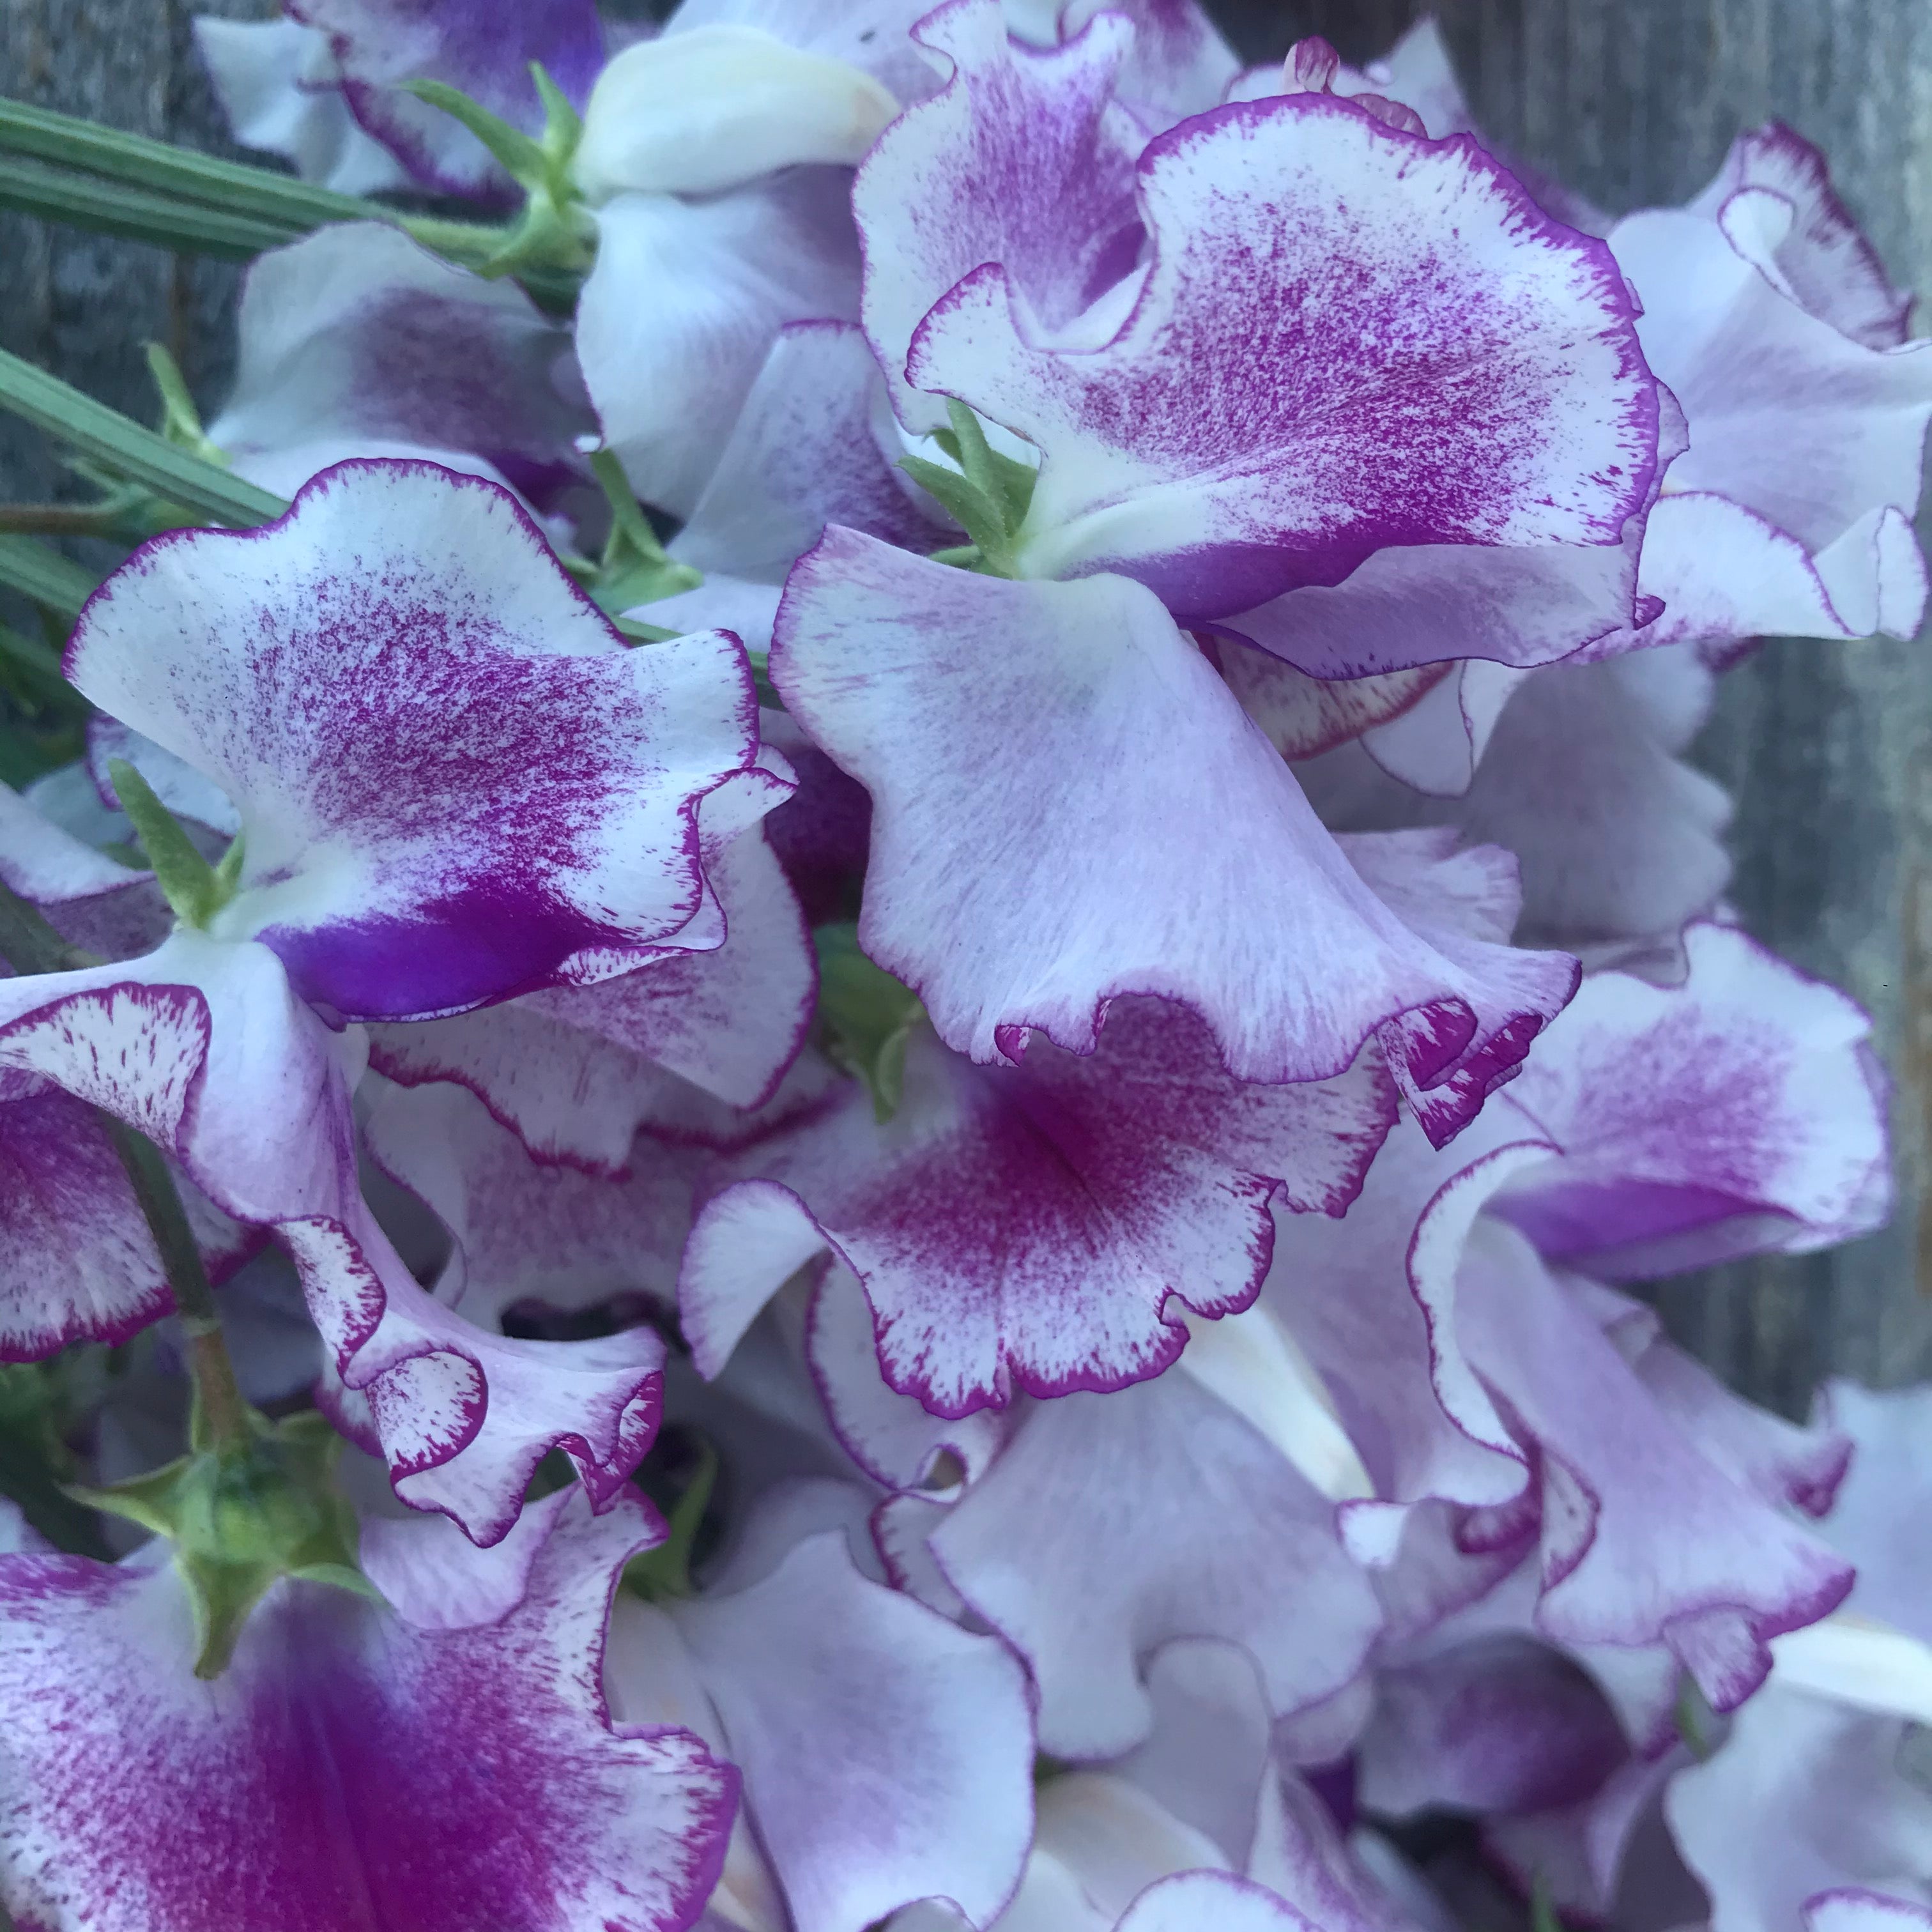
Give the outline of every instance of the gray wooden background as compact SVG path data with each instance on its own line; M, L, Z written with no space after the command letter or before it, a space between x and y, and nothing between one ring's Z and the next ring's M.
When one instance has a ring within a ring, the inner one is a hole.
M1802 966L1846 986L1873 1012L1894 1076L1900 1209L1889 1229L1834 1254L1736 1266L1662 1286L1658 1298L1675 1331L1743 1388L1790 1411L1802 1410L1817 1378L1834 1371L1891 1383L1932 1372L1932 1216L1922 1213L1932 1109L1932 691L1917 644L1774 641L1731 677L1696 756L1738 796L1736 898L1751 928ZM1735 130L1778 116L1828 150L1840 186L1900 279L1932 302L1932 0L1440 0L1437 11L1484 125L1611 210L1683 199L1709 177ZM140 346L151 338L168 343L206 401L218 400L226 371L232 269L0 216L0 342L143 418L152 408ZM188 20L196 10L259 16L257 0L0 0L0 91L161 136L220 147L223 136L191 51ZM1246 54L1276 56L1301 33L1325 33L1349 60L1370 58L1424 8L1404 0L1219 0L1214 8ZM0 418L0 496L40 499L56 482L44 448Z

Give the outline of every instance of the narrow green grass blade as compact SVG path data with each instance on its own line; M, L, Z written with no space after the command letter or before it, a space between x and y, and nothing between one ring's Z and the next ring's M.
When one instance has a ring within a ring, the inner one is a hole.
M160 247L244 260L296 238L303 230L192 201L156 195L131 186L13 156L0 154L0 206L42 218Z
M44 544L30 538L0 535L0 582L71 622L97 585L88 572Z
M142 484L169 500L236 527L250 527L278 518L287 507L284 500L178 446L20 358L0 350L0 406L112 470Z

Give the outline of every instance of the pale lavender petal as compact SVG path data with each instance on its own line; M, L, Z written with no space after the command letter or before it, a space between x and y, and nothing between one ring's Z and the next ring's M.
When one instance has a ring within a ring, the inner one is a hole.
M1358 1766L1360 1801L1372 1812L1400 1818L1435 1806L1479 1814L1514 1814L1564 1808L1592 1797L1628 1755L1624 1736L1611 1706L1581 1667L1557 1651L1527 1638L1501 1634L1377 1675L1376 1715L1362 1738Z
M1153 266L1130 317L1108 345L1074 355L1029 345L1014 314L1012 286L997 262L974 272L940 302L915 336L909 374L916 386L957 394L1042 450L1041 478L1020 536L1020 567L1034 575L1125 569L1192 620L1244 611L1298 586L1338 584L1378 549L1431 544L1617 547L1655 484L1659 400L1637 349L1631 302L1607 250L1547 220L1513 178L1469 142L1428 143L1323 94L1220 108L1154 140L1139 163L1139 200L1155 242ZM1330 370L1346 369L1350 411L1337 416ZM1257 254L1256 233L1293 236L1293 247ZM1628 620L1627 598L1590 632Z
M1926 1446L1932 1441L1932 1392L1922 1384L1880 1393L1841 1378L1827 1382L1816 1404L1815 1420L1850 1438L1855 1446L1849 1470L1819 1533L1859 1568L1852 1604L1861 1615L1892 1624L1924 1642L1932 1642L1932 1467Z
M1048 332L1065 328L1135 266L1142 232L1133 194L1134 166L1144 134L1112 97L1136 34L1116 10L1102 11L1066 44L1037 49L1010 38L999 0L952 0L920 24L916 38L953 72L941 92L908 110L883 136L859 172L853 206L866 250L864 322L902 418L918 430L944 426L944 406L908 383L907 356L916 330L944 295L983 262L1001 262L1031 321Z
M1160 1880L1139 1895L1118 1922L1115 1932L1315 1932L1310 1922L1271 1891L1231 1874L1191 1870Z
M1909 339L1912 296L1892 284L1874 248L1832 185L1824 154L1784 123L1774 122L1737 136L1715 177L1686 207L1715 221L1732 195L1744 188L1769 190L1790 203L1795 214L1790 231L1774 254L1776 267L1802 305L1853 340L1873 349L1894 348Z
M445 194L494 195L507 186L499 169L477 140L449 116L401 91L405 82L427 78L454 86L502 119L534 134L542 128L542 109L528 68L539 60L566 95L580 107L603 62L603 36L592 0L524 0L508 15L486 0L291 0L290 14L325 34L340 71L344 92L360 124L395 154L418 182Z
M1730 863L1720 839L1732 809L1727 794L1681 756L1708 712L1713 679L1690 646L1656 646L1594 664L1546 666L1521 682L1495 722L1473 776L1458 797L1426 797L1389 776L1375 761L1388 755L1384 732L1302 766L1297 775L1327 824L1341 832L1431 823L1454 826L1465 842L1496 844L1516 854L1520 866L1524 910L1517 934L1522 943L1592 951L1661 936L1674 946L1687 922L1709 914L1730 878ZM1443 766L1472 745L1462 720L1442 720Z
M0 1898L22 1924L86 1924L99 1932L206 1931L243 1921L310 1932L387 1922L454 1932L507 1921L542 1932L600 1924L616 1932L671 1932L692 1922L718 1874L736 1782L687 1732L612 1729L598 1686L604 1622L620 1564L651 1536L640 1503L595 1520L580 1498L567 1496L541 1509L549 1535L531 1560L522 1600L499 1621L467 1629L428 1628L322 1586L284 1581L252 1615L227 1672L210 1684L190 1674L196 1647L186 1592L171 1566L116 1568L80 1558L22 1554L0 1559L0 1782L5 1795ZM222 1884L210 1893L210 1858L218 1858Z
M1932 1796L1900 1772L1898 1762L1906 1723L1782 1688L1775 1680L1735 1715L1728 1738L1708 1760L1678 1772L1667 1790L1664 1804L1677 1846L1711 1897L1713 1932L1802 1932L1807 1910L1821 1894L1852 1888L1909 1910L1900 1925L1924 1923L1927 1876L1932 1874Z
M1134 26L1132 44L1120 68L1117 91L1142 121L1162 128L1220 104L1239 69L1236 57L1198 0L1070 0L1062 11L1058 28L1062 38L1072 39L1101 10L1122 14Z
M1217 1637L1245 1647L1259 1666L1272 1712L1290 1713L1327 1698L1356 1676L1381 1621L1371 1588L1336 1539L1331 1506L1258 1432L1184 1375L1170 1374L1111 1395L1076 1395L1031 1406L994 1468L950 1510L930 1539L933 1552L968 1604L1020 1650L1039 1686L1041 1748L1057 1755L1088 1760L1124 1752L1148 1736L1155 1713L1142 1674L1155 1652L1175 1637Z
M738 1169L747 1176L707 1203L694 1228L680 1285L681 1310L700 1368L715 1375L758 1309L802 1262L829 1244L866 1283L886 1382L946 1418L1006 1403L1014 1393L1116 1388L1163 1370L1181 1350L1186 1331L1163 1312L1171 1294L1203 1315L1244 1307L1258 1290L1273 1240L1268 1203L1278 1192L1301 1211L1340 1212L1394 1115L1390 1086L1372 1060L1333 1082L1268 1088L1229 1078L1198 1019L1161 1001L1118 1001L1098 1052L1078 1057L1037 1042L1018 1067L976 1069L922 1028L908 1046L902 1105L882 1126L866 1094L855 1090L836 1109L752 1150Z
M838 1532L802 1540L768 1578L731 1594L704 1594L674 1612L724 1728L760 1840L783 1888L796 1932L841 1932L872 1924L916 1899L943 1895L980 1925L994 1918L1016 1885L1032 1829L1033 1728L1024 1672L998 1638L965 1633L913 1600L866 1580L856 1569Z
M433 1208L454 1242L451 1261L434 1286L436 1295L469 1321L494 1329L506 1311L525 1301L564 1312L615 1305L672 1306L700 1156L647 1142L639 1144L628 1174L610 1180L533 1160L516 1136L497 1124L472 1094L454 1083L436 1082L406 1088L383 1082L364 1120L364 1144L382 1170Z
M892 426L883 379L862 332L854 323L826 321L790 323L779 332L689 519L670 546L673 555L707 573L776 584L832 523L921 552L957 540L957 534L930 508L921 509L908 477L896 466L903 448Z
M204 14L191 21L196 46L238 145L284 156L302 178L344 194L371 195L407 186L408 176L390 151L364 131L350 111L326 37L293 19L234 20Z
M412 1018L466 1008L538 986L608 974L679 936L705 902L697 820L701 800L752 762L756 716L742 651L721 633L627 650L505 492L424 464L346 464L311 483L284 518L258 531L176 532L148 544L92 599L68 649L69 674L102 707L218 782L238 806L247 855L238 893L218 922L229 937L260 937L281 956L302 992L346 1016Z
M1491 1208L1530 1235L1542 1253L1606 1278L1651 1276L1750 1252L1806 1252L1864 1233L1884 1220L1889 1196L1883 1092L1866 1042L1869 1021L1844 995L1792 970L1736 928L1700 923L1685 934L1690 977L1682 988L1660 988L1621 972L1594 974L1546 1036L1510 1096L1562 1150L1562 1159L1518 1178Z
M1486 1219L1475 1230L1459 1276L1459 1310L1469 1357L1540 1451L1542 1594L1536 1621L1544 1634L1566 1644L1668 1645L1717 1709L1731 1709L1756 1688L1769 1667L1771 1639L1815 1621L1840 1602L1852 1581L1850 1568L1709 1459L1663 1414L1575 1288L1545 1272L1526 1242L1501 1222Z
M1932 416L1932 354L1918 344L1870 349L1806 310L1778 266L1798 217L1793 202L1768 188L1750 186L1730 194L1714 220L1682 211L1647 211L1625 218L1612 232L1610 243L1644 305L1639 329L1646 356L1682 405L1690 425L1691 448L1671 469L1670 490L1713 494L1752 514L1821 565L1835 544L1880 525L1888 508L1909 521L1919 496L1925 429ZM1862 622L1911 634L1923 597L1923 568L1913 577L1910 532L1900 532L1856 569L1848 560L1820 577L1838 622L1806 624L1828 636ZM1701 560L1691 531L1660 553L1659 581L1642 587L1710 609L1724 597L1762 598L1738 572L1755 554L1747 526L1733 530ZM1778 607L1798 619L1796 584ZM1792 579L1799 559L1784 565L1779 576Z
M10 891L44 908L64 906L137 889L152 880L152 874L126 866L66 830L10 787L0 785L0 879Z
M682 518L692 514L772 345L787 324L820 320L856 322L860 296L858 250L848 209L850 173L831 168L802 168L702 201L628 191L598 209L598 254L578 301L576 340L584 380L608 440L640 496Z
M1334 681L1311 676L1280 657L1230 636L1216 640L1214 653L1223 677L1246 712L1284 757L1294 760L1312 758L1334 748L1406 712L1457 668L1446 664L1424 664L1396 673Z
M1030 1027L1076 1052L1091 1049L1106 1000L1133 991L1187 1001L1210 1020L1231 1070L1248 1079L1294 1082L1340 1072L1376 1031L1413 1090L1443 1088L1450 1111L1466 1118L1570 992L1575 968L1560 956L1442 943L1403 924L1322 829L1281 760L1154 597L1126 579L1105 576L1068 584L1005 582L944 567L837 530L794 569L781 611L771 672L794 716L872 794L876 814L860 938L872 956L919 991L943 1038L982 1061L1011 1052Z
M264 457L334 442L470 452L540 512L552 512L568 491L590 482L575 441L595 428L563 326L542 315L512 280L487 280L452 265L386 224L339 223L258 258L246 274L237 320L238 362L234 389L207 434L250 474Z

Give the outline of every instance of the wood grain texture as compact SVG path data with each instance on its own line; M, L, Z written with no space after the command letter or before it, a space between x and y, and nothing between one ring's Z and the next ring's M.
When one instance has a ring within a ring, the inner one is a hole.
M1820 1375L1838 1370L1888 1383L1932 1372L1932 1217L1920 1214L1932 1128L1932 690L1920 644L1774 642L1730 678L1697 757L1738 794L1736 902L1750 928L1807 968L1847 987L1871 1010L1894 1073L1901 1209L1887 1232L1834 1255L1730 1268L1658 1291L1666 1320L1709 1361L1754 1394L1795 1410ZM1922 0L1444 0L1436 9L1483 123L1504 144L1615 210L1681 199L1707 179L1737 128L1778 116L1828 149L1840 187L1901 280L1932 296L1932 8ZM140 348L151 338L169 342L206 403L218 401L228 368L233 269L0 216L0 341L143 417L152 409ZM194 10L261 14L272 0L0 0L0 90L133 128L225 149L188 36ZM1402 0L1211 0L1250 58L1277 57L1300 34L1322 32L1356 62L1383 49L1420 10ZM46 494L57 479L44 446L0 422L0 490L10 496Z

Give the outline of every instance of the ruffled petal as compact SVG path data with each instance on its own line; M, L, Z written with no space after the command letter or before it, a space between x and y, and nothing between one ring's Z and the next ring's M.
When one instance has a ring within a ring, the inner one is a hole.
M285 157L302 178L342 194L367 196L406 187L409 176L389 150L363 130L350 112L325 36L295 20L232 20L212 15L196 15L191 22L196 45L237 144Z
M716 1374L758 1308L802 1261L830 1244L865 1282L887 1382L948 1418L1006 1403L1016 1388L1036 1394L1117 1387L1160 1372L1179 1354L1186 1331L1163 1313L1170 1294L1202 1313L1224 1313L1251 1301L1267 1266L1273 1231L1267 1204L1278 1191L1298 1210L1340 1212L1394 1115L1390 1086L1372 1059L1336 1082L1283 1088L1244 1084L1225 1074L1202 1026L1184 1010L1138 1000L1118 1004L1100 1048L1084 1058L1039 1042L1018 1068L979 1070L922 1030L907 1047L902 1105L883 1126L865 1094L753 1152L740 1170L751 1174L707 1203L694 1231L680 1289L686 1324L700 1369Z
M613 1730L598 1688L603 1625L619 1566L652 1535L639 1502L596 1520L580 1497L562 1492L536 1507L547 1534L508 1614L467 1628L428 1626L318 1585L283 1582L250 1617L228 1672L211 1684L190 1674L196 1648L186 1592L171 1567L113 1568L80 1558L22 1554L0 1559L1 1898L20 1922L124 1932L210 1924L209 1859L219 1859L222 1922L272 1924L291 1932L368 1932L390 1924L460 1932L511 1919L537 1932L569 1932L593 1922L617 1932L672 1932L692 1922L716 1876L735 1796L735 1777L685 1731Z
M418 183L447 195L494 196L508 185L481 142L451 116L404 92L404 82L426 78L454 86L497 116L530 133L540 132L544 116L529 64L540 61L567 97L580 107L603 62L603 36L592 0L523 0L509 16L487 0L294 0L288 11L326 35L340 74L343 92L361 126L392 152Z
M1160 1647L1175 1637L1216 1637L1245 1647L1261 1670L1270 1709L1282 1715L1318 1702L1346 1684L1360 1670L1382 1619L1372 1588L1336 1539L1331 1504L1248 1424L1186 1376L1172 1373L1114 1395L1075 1395L1031 1406L994 1468L948 1511L928 1538L933 1553L968 1604L1018 1648L1039 1687L1041 1749L1079 1760L1114 1756L1146 1738L1155 1716L1143 1672Z
M1031 1833L1033 1731L1024 1672L998 1638L964 1633L925 1607L861 1576L837 1531L801 1540L766 1577L730 1594L701 1594L674 1612L743 1773L746 1803L799 1932L838 1932L872 1924L914 1900L944 1896L977 1925L994 1919L1015 1887Z
M239 894L218 918L224 935L260 938L280 955L302 994L350 1017L413 1018L464 1009L537 986L609 975L680 934L705 901L697 819L704 796L752 763L756 711L741 650L721 633L630 651L565 575L534 529L503 491L423 464L346 464L311 483L284 519L257 532L182 532L152 540L92 599L68 649L69 675L102 708L218 781L238 806L246 854Z
M1895 348L1909 338L1912 296L1892 285L1876 251L1832 187L1824 155L1784 123L1774 122L1737 136L1714 178L1686 207L1715 221L1732 195L1744 189L1768 190L1790 203L1794 214L1788 230L1772 253L1777 271L1802 306L1853 340L1873 349Z
M920 430L944 426L944 407L908 381L907 357L916 329L943 296L982 262L1000 262L1032 322L1049 332L1065 328L1134 267L1142 233L1133 194L1134 164L1145 136L1112 96L1136 34L1115 8L1089 20L1064 44L1037 49L1010 38L998 0L953 0L921 22L915 38L953 73L936 97L910 109L887 130L860 171L853 205L866 253L864 322L903 420Z
M1220 108L1154 140L1140 161L1138 190L1154 260L1131 315L1111 343L1073 355L1029 344L1015 313L1012 284L996 262L971 274L938 304L916 335L908 373L916 386L959 396L1042 449L1041 478L1019 537L1020 568L1037 576L1120 569L1153 586L1175 611L1198 620L1247 610L1298 586L1337 584L1381 548L1439 544L1617 546L1654 486L1659 400L1637 348L1631 302L1607 250L1547 220L1513 178L1467 140L1432 145L1323 94ZM1293 236L1293 247L1256 255L1255 234ZM1337 412L1331 369L1346 370L1348 410Z
M567 492L590 481L574 444L595 425L572 360L568 332L541 314L512 280L482 279L433 254L392 226L374 222L337 224L257 259L246 274L237 321L238 362L234 390L206 433L251 476L266 459L320 445L372 445L472 453L488 476L507 483L539 512L549 513Z
M598 211L598 254L578 300L576 341L584 380L608 440L640 496L681 518L692 513L770 350L786 324L819 320L857 321L860 260L847 203L850 176L844 170L808 167L701 201L634 192L618 194Z
M1069 584L1007 582L950 569L836 529L792 573L774 644L771 674L795 717L872 794L875 818L860 940L872 957L918 990L942 1037L980 1061L998 1060L1034 1027L1072 1052L1090 1050L1107 999L1134 991L1187 1001L1209 1019L1229 1067L1243 1078L1292 1082L1338 1073L1377 1031L1408 1090L1440 1090L1450 1115L1466 1119L1569 994L1576 969L1569 960L1410 927L1376 892L1402 880L1406 906L1434 902L1447 881L1426 876L1440 855L1398 841L1378 848L1381 878L1366 880L1320 826L1282 761L1153 596L1126 580L1106 575Z
M677 1267L688 1227L697 1160L689 1153L645 1143L625 1176L608 1180L534 1161L517 1138L497 1124L473 1095L454 1084L437 1081L410 1089L383 1083L364 1119L364 1144L382 1169L430 1206L452 1235L452 1258L434 1288L437 1298L485 1329L497 1328L505 1312L525 1301L566 1312L624 1302L668 1307L674 1303Z
M1714 220L1682 211L1643 211L1617 224L1610 243L1644 305L1639 330L1646 356L1682 404L1691 428L1692 447L1672 468L1668 490L1708 494L1751 514L1750 519L1683 512L1688 526L1672 539L1667 519L1656 566L1646 564L1642 587L1689 605L1702 622L1713 622L1724 598L1768 604L1781 620L1829 636L1864 621L1911 635L1924 596L1924 573L1910 536L1881 514L1892 508L1908 524L1919 495L1926 425L1932 416L1932 356L1918 344L1870 349L1806 310L1778 266L1798 216L1794 202L1766 188L1744 187L1727 197ZM1828 603L1806 621L1803 562L1818 566L1811 602ZM1771 585L1759 591L1741 570L1774 566ZM1833 551L1846 538L1864 557ZM1700 555L1700 531L1718 540Z
M1661 988L1621 972L1594 974L1545 1037L1509 1096L1563 1150L1561 1160L1518 1177L1490 1209L1530 1235L1544 1255L1605 1278L1647 1277L1753 1252L1806 1252L1867 1232L1884 1220L1890 1197L1882 1085L1868 1048L1867 1017L1836 990L1804 977L1733 928L1697 924L1685 934L1690 976L1682 988Z

